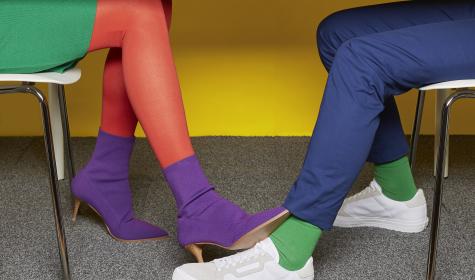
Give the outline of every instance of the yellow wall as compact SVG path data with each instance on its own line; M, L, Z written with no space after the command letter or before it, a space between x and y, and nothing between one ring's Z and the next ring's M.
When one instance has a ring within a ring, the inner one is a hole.
M285 0L203 0L197 1L175 0L174 23L172 33L173 46L183 92L191 134L195 136L212 135L310 135L315 121L326 78L326 74L316 54L315 39L315 26L327 15L340 9L383 2L365 0L326 1L304 0L293 1ZM85 75L79 84L69 87L69 107L73 136L91 136L96 134L100 115L101 73L105 56L103 51L88 56L81 64ZM37 105L31 97L5 96L0 98L0 135L39 135L41 131ZM474 102L457 105L452 128L454 134L475 134L475 127L471 121L475 115ZM398 98L403 122L407 132L411 125L416 95L412 93ZM426 105L423 133L433 133L433 95Z

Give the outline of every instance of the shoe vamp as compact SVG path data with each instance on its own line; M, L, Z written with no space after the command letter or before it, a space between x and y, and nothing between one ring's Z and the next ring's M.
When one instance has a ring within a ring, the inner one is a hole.
M353 203L350 203L343 208L343 211L349 216L377 217L385 217L389 218L393 216L393 212L392 207L387 206L377 195L372 197L365 198Z

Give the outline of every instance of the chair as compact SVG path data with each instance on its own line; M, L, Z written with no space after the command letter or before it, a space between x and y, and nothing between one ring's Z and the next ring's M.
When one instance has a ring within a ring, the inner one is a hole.
M77 82L81 76L81 71L76 68L63 73L13 74L0 74L0 82L22 82L21 84L9 86L0 86L0 94L26 93L35 96L40 105L42 116L47 163L55 224L55 229L57 237L58 247L64 278L67 280L71 279L69 265L66 240L64 230L60 206L61 205L58 187L59 180L64 180L64 153L66 150L69 178L74 177L74 167L72 161L72 154L69 140L70 138L68 118L66 105L64 85ZM44 95L35 85L35 83L48 83L48 102Z
M449 124L449 115L451 106L457 101L463 99L475 99L475 91L468 88L475 88L475 80L460 80L456 81L451 81L430 85L419 89L419 93L411 143L411 150L410 155L411 163L411 167L414 168L418 141L419 137L426 90L443 90L443 97L445 98L439 112L441 118L438 125L438 132L435 137L436 141L437 153L435 165L436 165L436 183L434 191L433 209L432 212L429 251L427 263L427 271L426 280L435 280L438 236L438 232L440 217L440 209L442 197L442 186L443 180L447 175L447 156L449 132L448 130ZM447 90L456 90L449 95Z

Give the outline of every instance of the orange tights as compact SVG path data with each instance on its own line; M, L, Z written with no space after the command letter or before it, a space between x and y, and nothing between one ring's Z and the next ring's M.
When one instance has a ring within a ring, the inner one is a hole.
M98 0L96 18L89 51L93 51L106 48L111 48L105 65L101 129L110 134L118 136L133 136L139 120L155 153L162 167L165 168L178 161L194 154L188 133L182 97L170 46L168 29L171 18L171 0Z

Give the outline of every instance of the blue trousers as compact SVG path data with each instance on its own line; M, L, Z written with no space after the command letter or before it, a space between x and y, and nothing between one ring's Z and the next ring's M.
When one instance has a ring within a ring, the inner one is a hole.
M434 83L451 80L475 78L475 3L466 2L442 3L398 2L342 11L329 16L320 25L317 32L317 40L321 59L329 73L328 79L318 118L302 169L287 198L284 205L292 214L325 230L330 229L346 195L366 162L383 163L399 159L408 153L408 145L402 129L394 96L404 93L411 89Z

